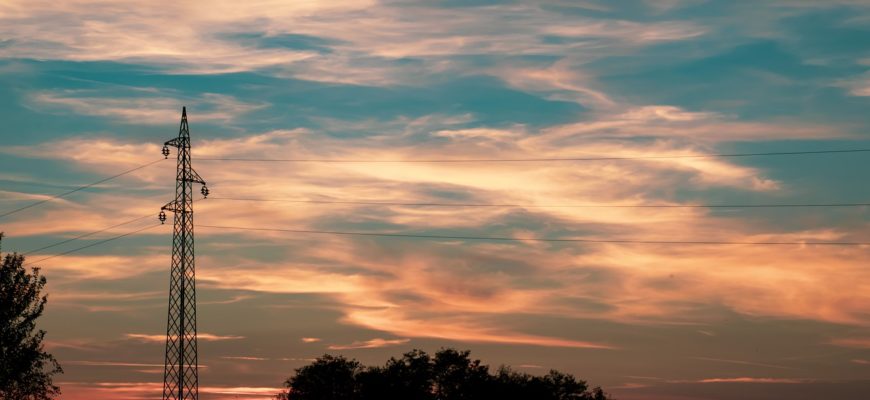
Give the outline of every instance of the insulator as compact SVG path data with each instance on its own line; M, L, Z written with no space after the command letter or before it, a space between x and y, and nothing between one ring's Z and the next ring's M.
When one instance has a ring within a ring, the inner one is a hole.
M203 184L201 191L202 194L204 198L208 198L207 197L209 194L209 189L204 185Z
M162 148L162 153L168 160L168 155L170 154L170 150L169 150L168 146L164 145L163 150Z
M161 211L159 214L158 219L160 220L161 224L164 224L166 219L166 215L164 211Z

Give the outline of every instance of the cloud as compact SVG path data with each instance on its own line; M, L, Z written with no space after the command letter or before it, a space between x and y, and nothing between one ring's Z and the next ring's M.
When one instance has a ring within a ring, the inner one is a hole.
M360 341L354 341L353 343L344 345L332 345L328 346L328 349L333 350L368 349L396 346L410 342L410 339L389 339L375 338L370 340Z
M642 43L672 41L690 39L705 34L706 30L702 27L682 21L671 21L647 24L627 21L581 21L572 25L556 25L544 27L544 33L558 36L591 38L598 37L607 37L629 42Z
M578 348L617 348L619 344L524 329L498 318L513 315L556 315L631 323L710 322L703 308L718 305L746 315L796 318L864 325L867 303L844 288L864 274L852 264L860 249L808 247L786 252L770 247L736 246L723 253L720 247L702 246L665 247L621 244L563 247L539 243L509 244L406 240L300 235L271 232L235 232L198 228L200 260L210 267L197 272L199 283L208 287L262 292L318 294L335 302L343 322L406 338L428 337L459 341ZM532 205L693 204L701 200L684 200L670 191L726 188L772 196L789 188L767 177L763 169L743 166L730 159L665 159L655 161L520 164L409 164L301 163L287 164L194 161L197 169L210 183L214 199L196 202L199 224L230 220L249 227L435 233L517 237L604 237L630 239L761 241L852 240L857 232L848 228L801 229L743 214L724 214L701 208L674 209L551 207L462 208L225 201L219 196L261 199L388 200L412 203L449 202ZM383 159L491 158L494 150L508 159L546 156L710 154L716 147L686 147L678 140L662 140L642 145L628 140L595 140L559 125L536 132L526 127L467 127L474 117L434 115L430 117L383 122L384 134L376 140L332 137L315 128L276 130L245 136L197 141L194 152L202 157L313 158ZM16 150L20 153L62 158L98 171L110 172L120 163L160 150L155 145L130 143L106 137L91 140L100 151L91 150L84 141L69 140ZM619 123L717 124L728 117L667 106L651 106L617 112ZM135 264L103 257L82 257L79 270L120 273L105 263ZM128 213L149 211L125 196L107 202L104 194L88 199ZM251 241L276 249L265 260L241 256ZM413 146L409 138L428 132L427 146ZM601 276L613 290L604 291L588 276ZM813 266L824 265L845 273L825 274ZM162 168L159 178L171 182L171 168ZM340 121L329 121L329 129L343 129ZM75 149L80 158L72 158L63 150ZM157 182L154 175L131 178Z
M166 270L169 260L158 258L144 259L137 255L122 256L118 255L86 255L72 254L61 256L35 254L28 257L27 262L33 263L56 276L74 280L119 280L132 278L155 271ZM60 304L78 304L84 301L95 300L108 297L115 298L119 301L129 300L134 301L142 300L142 297L135 296L131 298L126 294L113 294L103 297L103 293L96 294L78 291L66 293L58 293L57 299ZM42 261L49 256L53 258ZM54 253L61 251L53 249Z
M836 346L853 348L864 349L870 349L870 338L864 337L855 337L851 338L839 338L831 339L828 343Z
M584 74L582 66L575 66L568 60L561 60L548 66L537 66L533 65L523 66L516 65L496 67L486 72L505 81L509 86L532 93L544 93L550 100L572 101L588 107L597 108L613 108L617 106L616 102L600 88L596 88L596 83L588 74Z
M647 384L631 383L623 383L623 384L616 386L610 386L610 389L640 389L649 387L651 386Z
M230 360L251 361L265 361L270 359L268 358L259 357L247 356L222 356L219 358L224 359Z
M669 105L643 105L616 109L614 113L600 113L594 120L549 127L544 130L545 136L536 140L541 141L548 140L565 142L571 139L586 140L597 137L613 138L618 137L656 137L673 139L691 139L693 143L710 143L744 141L768 141L776 138L791 139L819 139L851 136L846 132L842 132L828 125L807 123L806 121L752 122L739 120L734 117L713 112L695 112Z
M285 357L279 358L271 358L248 356L221 356L220 359L243 361L275 361L273 360L282 361L303 361L310 362L316 360L313 358L289 358Z
M496 139L505 139L519 136L517 133L510 130L478 128L472 128L470 129L446 130L441 130L433 133L433 136L440 137L463 139L487 138Z
M611 208L603 206L682 205L737 202L769 203L840 192L816 189L815 170L793 176L807 165L728 158L709 158L508 164L246 163L202 160L221 157L416 160L429 159L708 155L767 145L822 147L826 140L857 139L841 126L815 122L811 101L800 115L768 116L781 105L768 101L744 115L731 113L732 106L710 100L719 93L691 92L694 107L680 101L686 87L671 87L657 94L616 92L613 81L630 82L638 73L668 70L674 61L701 61L724 50L761 40L786 43L784 52L807 51L783 37L783 21L803 12L783 3L749 7L750 13L684 19L692 1L655 0L624 14L617 3L533 2L447 8L430 2L214 2L208 6L160 1L144 8L128 2L74 1L7 1L0 5L0 71L26 80L23 105L63 130L38 132L0 150L15 162L51 165L89 182L160 158L161 134L131 137L149 126L177 124L180 105L189 105L194 141L194 165L210 184L214 198L195 203L197 224L325 230L486 236L748 241L863 241L868 227L862 209L795 209ZM322 317L309 333L329 332L335 322L378 339L332 344L343 349L406 345L411 340L485 347L540 346L535 352L584 353L601 362L604 376L609 362L628 357L659 329L684 329L688 340L715 347L735 332L722 326L750 319L774 330L794 319L821 329L868 326L868 297L856 285L869 280L863 248L744 246L516 243L335 236L209 229L197 226L198 278L204 302L231 311L242 298L251 314L261 308L288 312L287 298ZM121 241L39 263L50 276L51 304L61 305L61 317L93 321L104 311L155 312L165 308L149 278L166 275L170 231L165 227ZM29 249L150 214L171 198L174 162L166 161L3 221L3 228ZM66 399L159 397L160 385L96 382L85 388L64 384ZM90 87L78 73L99 64L143 86L63 91L61 84ZM3 173L12 182L2 195L13 205L45 198L25 188L48 182L40 171L18 176ZM218 363L234 374L226 380L258 380L250 369L266 357L237 355ZM211 398L266 398L278 388L211 387ZM66 359L81 359L77 351L104 352L104 346L72 339L50 344ZM279 200L510 205L503 207L445 207L404 205L297 203ZM709 357L703 368L785 368L772 363ZM787 378L705 374L707 382L775 383ZM496 110L513 96L534 100L527 118ZM200 335L228 347L259 335L246 326L235 336ZM146 348L163 343L165 336L131 333L124 344ZM510 96L478 98L478 89L452 86L455 81L480 83ZM866 94L864 78L837 86L858 97ZM353 110L322 106L323 96L341 96ZM864 349L861 337L845 337L826 344ZM88 243L128 232L133 225L111 229ZM161 373L157 365L129 363L139 372ZM698 375L676 362L669 376ZM73 249L59 246L32 256L32 260ZM791 83L812 89L820 80L810 76ZM178 90L151 87L179 79L186 81ZM297 346L319 347L320 338L302 338ZM621 388L638 389L642 378L632 378ZM124 136L104 133L115 125L124 127ZM44 80L41 73L50 69L62 76ZM136 332L161 331L159 326L142 326ZM546 110L566 109L548 121ZM746 67L766 66L753 56ZM269 356L269 361L311 361ZM279 110L292 97L294 111ZM626 330L643 334L633 338L617 334ZM85 124L100 118L99 132ZM184 24L165 23L184 14ZM232 201L229 196L270 201ZM371 85L383 88L349 88L344 85ZM861 368L846 358L838 364Z
M164 364L152 364L134 363L126 362L104 361L86 361L72 360L70 361L64 361L64 364L70 365L93 366L121 367L164 367ZM206 366L200 365L201 368Z
M58 383L63 387L64 398L74 400L99 400L132 399L147 399L159 396L163 388L163 384L154 382L74 382L67 381ZM260 400L272 398L282 390L278 387L217 386L200 385L199 390L200 395L206 395L217 400Z
M695 381L689 381L695 383L745 383L768 384L793 384L810 383L814 380L803 379L781 378L767 378L745 377L738 377L736 378L712 378L702 379Z
M179 120L182 106L187 105L192 121L226 122L231 121L243 114L266 107L266 104L242 102L231 96L212 93L205 93L193 99L185 100L179 99L177 93L168 93L156 90L146 90L146 92L156 92L144 96L140 94L132 97L101 97L94 91L73 90L38 92L31 95L30 100L33 108L40 111L59 112L70 112L80 115L105 117L135 124L156 124L160 125Z
M128 333L124 335L127 338L145 342L162 343L166 342L166 335L156 334L144 334ZM235 340L244 339L244 336L226 335L218 335L206 333L197 333L197 339L203 341L216 341Z
M179 74L220 74L249 71L321 81L375 85L410 84L425 76L446 71L460 72L463 62L449 58L483 54L502 57L525 55L563 54L580 50L589 58L623 52L639 46L695 38L707 32L703 26L684 21L638 22L623 20L599 20L566 15L535 4L457 9L435 7L422 3L418 5L347 1L299 5L268 1L244 5L221 2L209 6L210 10L163 1L153 7L143 8L131 3L77 0L58 5L47 2L6 2L3 7L1 36L7 39L0 51L0 57L81 61L112 61L149 66ZM309 37L319 39L321 49L281 41L287 37ZM166 26L165 21L179 15L186 15L184 26ZM416 63L401 62L410 58L420 61Z
M782 369L795 369L795 368L778 365L754 362L750 361L736 360L725 359L706 357L690 357L691 359L724 363L743 365L756 366L769 368Z
M844 82L843 84L852 96L866 97L870 95L870 75L866 74L860 78Z

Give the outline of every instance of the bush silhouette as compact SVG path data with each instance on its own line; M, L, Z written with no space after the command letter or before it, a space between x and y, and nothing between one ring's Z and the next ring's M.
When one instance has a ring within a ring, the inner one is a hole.
M571 375L552 370L542 377L513 371L508 367L501 367L494 373L490 373L488 366L470 358L470 352L447 348L439 350L433 357L421 350L415 350L405 353L400 359L392 358L383 366L367 367L341 356L324 355L310 364L295 370L295 374L285 381L287 390L277 396L279 400L505 400L523 399L544 400L608 400L607 395L599 388L589 389L585 381L578 380Z

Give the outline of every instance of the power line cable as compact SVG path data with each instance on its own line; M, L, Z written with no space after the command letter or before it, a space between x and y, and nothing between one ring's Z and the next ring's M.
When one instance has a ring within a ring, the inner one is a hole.
M58 242L42 247L24 252L20 254L26 255L64 244L87 237L100 233L107 231L114 228L132 223L150 217L154 216L153 212L149 214L139 217L107 227ZM193 199L192 202L197 202L204 199Z
M428 202L424 203L379 201L331 200L286 199L242 198L236 197L209 197L212 200L267 202L279 202L309 204L341 204L364 205L404 206L427 207L479 207L506 208L510 207L525 208L789 208L812 207L851 207L870 206L870 203L797 203L775 204L636 204L632 205L610 204L568 204L554 205L504 204L462 203L444 203Z
M123 234L119 235L96 242L77 248L64 252L53 255L34 261L29 262L24 265L29 265L37 263L48 260L53 258L62 256L77 252L82 250L103 244L125 237L133 235L141 232L147 230L152 229L156 227L161 226L161 224L154 224L156 225L151 225Z
M21 253L22 255L26 255L61 245L77 240L81 239L119 227L125 225L150 217L154 216L153 212L148 214L144 216L133 219L95 231L87 233L55 243L35 249L30 250L26 252Z
M632 156L594 157L539 158L515 158L493 159L430 159L408 160L391 159L381 160L351 159L296 159L214 157L198 158L199 161L224 161L247 162L301 162L324 163L472 163L495 162L547 162L570 161L604 161L637 160L674 159L709 158L772 156L805 155L828 154L859 153L870 152L870 148L852 149L828 150L800 151L742 153L730 153L695 155Z
M612 239L553 238L522 238L479 236L449 235L411 234L363 232L314 230L266 228L208 225L197 225L202 228L255 231L265 231L310 234L323 234L353 236L365 236L430 239L465 240L480 240L521 242L525 241L544 242L602 243L629 244L693 245L815 245L838 246L870 246L870 242L779 242L771 241L749 242L714 241L687 241Z
M2 218L48 202L52 200L64 197L68 195L94 186L128 174L147 167L165 159L158 159L158 160L144 164L109 177L100 180L57 195L52 196L46 199L38 201L22 207L0 214L0 218Z

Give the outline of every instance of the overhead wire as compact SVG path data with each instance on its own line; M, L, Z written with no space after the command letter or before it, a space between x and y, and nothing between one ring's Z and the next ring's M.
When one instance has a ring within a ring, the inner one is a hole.
M475 159L385 159L381 160L373 159L340 159L318 158L250 158L224 157L215 157L197 158L198 161L223 161L246 162L300 162L323 163L473 163L496 162L548 162L571 161L609 161L632 160L680 159L703 158L717 158L740 157L807 155L830 154L857 153L870 152L870 148L859 148L857 149L815 150L801 151L764 152L744 153L694 154L684 154L649 156L620 156L598 157L511 158Z
M86 233L67 239L21 253L23 255L28 255L40 251L62 245L73 241L82 239L97 234L102 233L115 228L139 221L146 218L155 216L150 212L149 214L135 218L110 226ZM193 204L204 199L192 199Z
M417 207L439 207L524 208L790 208L813 207L853 207L870 206L869 202L847 203L795 203L773 204L520 204L452 203L428 202L417 203L413 202L378 201L335 200L287 199L279 199L232 197L212 197L208 199L215 200L264 202L280 202L306 204L337 204L360 205L402 206Z
M155 164L160 161L165 160L162 158L151 162L147 163L125 171L97 181L76 188L47 198L7 212L0 214L0 218L2 218L20 212L56 199L64 197L71 194L100 184L134 172Z
M511 207L534 208L786 208L809 207L853 207L870 206L870 203L797 203L775 204L555 204L551 205L456 203L427 202L423 203L387 201L269 199L256 198L212 197L216 200L332 204L343 204L436 207ZM870 243L858 242L771 242L687 241L569 238L519 238L488 236L442 235L335 231L200 225L205 228L319 234L461 240L564 242L589 243L662 244L737 245L815 245L864 246ZM543 158L515 159L437 159L401 160L292 159L199 158L202 161L298 162L375 163L451 163L476 162L592 161L733 157L801 155L870 152L869 148L832 150L748 153L731 153L696 155L680 155L613 157ZM164 159L158 159L100 180L22 207L0 214L2 218L120 177L155 164ZM22 253L30 254L81 239L144 219L147 215ZM154 225L103 240L32 262L36 263L116 240L158 226Z
M444 235L422 234L385 233L377 232L340 231L322 230L267 228L213 225L205 225L201 224L197 226L203 228L252 231L264 231L309 234L321 234L351 236L363 236L452 240L508 241L513 242L556 242L579 243L646 244L673 245L812 245L835 246L870 246L870 242L817 242L795 241L760 241L756 242L744 241L714 241L710 240L698 241L645 240L623 239L566 238L524 238L489 236Z
M152 225L149 225L139 229L119 235L115 236L96 242L60 253L56 254L26 263L25 265L30 265L42 262L54 258L74 253L86 249L129 236L160 226L162 224L156 224Z
M21 253L23 255L27 255L44 250L65 244L70 242L88 237L97 234L102 233L115 228L126 225L131 223L136 222L149 217L153 217L153 213L150 213L147 215L136 218L114 225L95 231L87 233L71 238L58 242L34 249Z

